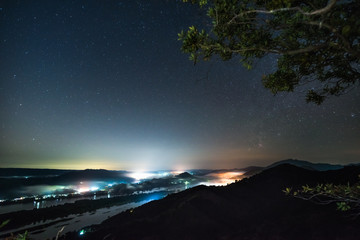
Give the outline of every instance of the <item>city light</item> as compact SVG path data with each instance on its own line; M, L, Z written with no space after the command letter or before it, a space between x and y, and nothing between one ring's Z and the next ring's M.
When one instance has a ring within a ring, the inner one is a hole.
M154 172L138 171L132 172L127 175L129 177L135 179L138 183L138 181L150 179L155 178L162 178L167 177L172 175L174 176L182 173L185 171L181 171L175 170L177 171L166 171Z
M133 173L129 173L128 176L136 180L137 181L145 179L148 179L156 176L156 174L147 172L131 172Z
M203 185L210 186L212 185L217 186L222 186L233 183L234 182L237 180L241 180L243 177L243 172L230 171L228 172L213 173L206 175L206 176L210 178L205 182L200 183Z

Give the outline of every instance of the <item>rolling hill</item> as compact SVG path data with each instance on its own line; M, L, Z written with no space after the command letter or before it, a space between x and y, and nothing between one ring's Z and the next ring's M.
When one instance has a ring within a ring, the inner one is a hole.
M100 225L90 227L81 239L142 239L146 240L157 239L357 239L360 234L360 219L352 219L349 213L337 211L335 205L321 205L287 196L281 191L286 187L290 186L296 188L304 184L312 185L329 182L346 184L357 181L360 170L360 166L348 166L338 170L322 171L309 170L288 164L280 164L280 165L267 169L256 175L225 187L210 187L200 186L175 194L170 195L161 200L151 202L138 208L119 214L105 221ZM63 239L78 239L79 237L77 233L65 235Z

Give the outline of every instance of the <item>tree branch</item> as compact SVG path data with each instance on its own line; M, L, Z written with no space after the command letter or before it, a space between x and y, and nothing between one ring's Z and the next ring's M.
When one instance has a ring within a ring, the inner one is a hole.
M228 23L229 24L233 23L236 19L245 15L252 13L272 14L279 12L290 11L296 11L306 16L318 15L323 14L327 12L336 4L337 0L330 0L327 5L323 8L310 12L306 12L304 11L299 7L282 8L271 10L261 10L263 9L244 11L246 12L242 12L234 16Z
M310 52L317 50L326 46L328 44L321 44L317 45L314 45L299 49L286 51L282 52L282 54L287 55L292 55L299 54L303 53Z
M360 54L358 51L354 51L351 47L351 45L342 34L340 34L338 30L334 27L331 26L331 25L321 22L309 21L311 22L302 22L305 24L318 26L320 28L324 27L325 28L329 30L342 40L342 41L344 44L345 50L349 52L360 58Z
M328 44L320 44L318 45L314 45L303 48L292 50L279 50L275 49L257 48L251 48L233 49L227 48L226 50L233 53L241 53L251 51L261 51L267 53L272 53L286 55L294 55L309 52L317 50L326 46ZM221 50L220 49L218 46L214 45L207 45L199 44L200 48L205 49L209 48L209 47L217 50Z

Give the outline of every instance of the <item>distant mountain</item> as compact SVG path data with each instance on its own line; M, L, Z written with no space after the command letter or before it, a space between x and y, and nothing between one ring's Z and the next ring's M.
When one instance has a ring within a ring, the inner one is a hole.
M357 239L360 234L360 219L349 218L349 213L336 211L336 205L321 205L287 196L281 191L286 187L297 188L305 184L314 185L318 183L353 183L359 179L360 167L356 166L348 166L341 169L328 171L315 171L297 167L289 164L280 164L280 165L267 169L256 175L225 187L213 187L199 186L176 194L172 194L160 200L151 202L138 208L124 212L106 220L102 224L86 228L86 235L80 236L76 233L67 234L63 239L145 239L149 240L162 239L246 239L277 239L281 240L290 239Z
M217 169L213 170L207 169L198 169L188 170L195 176L204 176L215 173L223 173L231 171L238 172L244 172L244 176L248 176L247 177L251 176L260 172L264 169L264 167L254 166L248 166L250 167L242 168L224 169Z
M238 170L244 172L243 176L249 177L261 172L264 168L265 167L253 166L251 166L244 168Z
M178 178L184 178L182 179L189 178L193 178L194 176L187 172L184 172L175 176Z
M324 163L312 163L307 161L292 159L286 159L288 160L284 160L276 162L266 167L267 169L283 164L289 164L306 169L310 170L325 171L332 170L336 170L340 169L344 167L343 165L335 165Z
M73 171L65 173L61 175L56 178L56 181L63 182L84 181L102 181L109 180L126 181L130 181L130 183L133 179L129 177L127 177L124 171L112 171L101 169L87 169L85 170Z
M39 185L56 185L73 184L77 183L81 181L104 181L127 182L133 182L134 179L127 177L125 171L110 171L101 169L97 170L90 169L84 170L63 170L41 169L11 169L11 173L17 175L0 176L0 199L9 199L19 196L17 190L25 187ZM2 172L5 169L0 169Z
M343 165L336 164L336 165L324 163L312 163L308 161L292 159L286 159L288 160L284 160L273 163L270 165L266 167L255 166L251 166L243 168L223 169L210 170L206 169L199 169L191 170L191 174L192 173L196 176L204 176L213 173L218 173L232 171L239 171L244 172L243 176L249 177L259 173L265 169L269 169L282 164L289 164L306 169L311 170L324 171L341 169L345 166ZM360 162L359 164L350 164L347 166L360 166Z
M63 174L67 172L74 171L72 170L68 170L48 169L40 169L20 168L0 168L0 178L3 177L34 177L53 176L57 176Z
M197 176L204 176L215 171L216 170L208 169L190 169L192 170L188 170L192 175Z

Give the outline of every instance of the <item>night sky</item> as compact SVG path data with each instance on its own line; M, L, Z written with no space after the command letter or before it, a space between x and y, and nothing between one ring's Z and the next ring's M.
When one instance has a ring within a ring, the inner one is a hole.
M108 169L143 170L205 168L228 168L270 164L275 161L292 158L317 162L340 163L345 164L360 161L360 92L358 88L344 96L331 98L320 106L305 103L304 92L288 93L274 96L261 85L261 76L273 70L276 65L276 56L270 56L257 62L255 68L249 71L242 67L237 58L226 63L215 58L209 62L194 65L180 49L177 33L191 25L207 26L208 22L204 12L194 6L177 1L146 0L142 1L87 1L7 0L0 3L0 118L1 127L0 167L60 168L65 169L103 168Z

